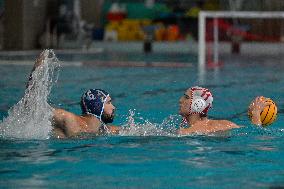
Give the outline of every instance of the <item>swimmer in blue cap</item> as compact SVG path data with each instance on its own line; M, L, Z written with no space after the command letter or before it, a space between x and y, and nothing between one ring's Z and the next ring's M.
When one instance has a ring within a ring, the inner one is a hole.
M115 106L112 104L110 95L105 91L101 89L89 89L82 95L81 99L81 103L82 115L76 115L72 113L65 110L61 109L54 108L53 113L54 113L52 122L54 127L53 131L53 135L57 138L74 137L86 133L91 133L99 135L106 134L118 134L120 127L107 125L108 123L112 123L114 118ZM44 59L44 53L41 53L34 66L33 71L39 67L42 63ZM28 86L32 78L32 73L29 80Z
M110 94L105 91L101 89L90 89L84 93L81 98L81 103L82 115L86 115L85 116L89 115L94 116L98 119L99 119L102 124L101 130L102 129L106 131L109 132L109 128L105 125L108 123L112 123L114 118L114 114L115 108L112 104Z
M55 109L54 112L53 122L54 128L54 136L61 138L67 137L74 136L84 133L91 133L100 135L103 134L118 134L120 128L116 126L110 126L106 124L112 123L114 118L115 106L112 104L110 95L105 91L101 89L89 89L82 95L81 99L81 103L82 115L80 116L74 114L65 110L61 109Z

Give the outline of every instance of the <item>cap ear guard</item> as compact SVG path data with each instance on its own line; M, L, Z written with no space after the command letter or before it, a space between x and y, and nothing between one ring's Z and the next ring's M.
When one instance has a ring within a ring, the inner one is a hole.
M196 113L201 113L206 107L206 103L204 99L200 97L196 97L194 98L196 99L192 100L191 107L191 112Z

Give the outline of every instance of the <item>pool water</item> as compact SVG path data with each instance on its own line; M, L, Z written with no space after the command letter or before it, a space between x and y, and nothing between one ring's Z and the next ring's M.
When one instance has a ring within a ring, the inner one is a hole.
M59 59L67 62L96 60L143 61L148 61L193 63L192 67L181 68L169 67L114 67L80 66L62 66L57 84L54 85L49 100L51 105L62 108L80 114L79 101L82 93L88 88L102 88L109 92L117 109L114 125L128 125L130 117L136 126L140 128L139 132L116 136L108 136L58 140L59 139L0 139L0 154L0 188L151 188L263 188L284 187L284 143L283 110L284 82L284 65L274 62L267 63L254 61L227 60L219 70L208 69L203 83L200 83L196 60L195 56L184 54L164 54L140 55L131 53L110 55L103 54L97 55L82 55L78 54L71 57L63 54L59 55ZM244 127L230 132L215 134L208 136L190 136L180 137L174 133L181 119L178 114L178 100L187 88L196 85L201 85L210 89L214 97L213 109L209 113L209 117L216 119L228 119ZM6 118L8 109L20 100L24 93L26 80L32 67L31 65L0 65L0 74L2 78L0 82L0 119ZM247 117L246 111L251 100L258 95L270 97L275 101L278 107L278 118L274 124L266 128L258 128L252 125ZM23 60L33 61L36 55L13 58L7 57L11 60ZM168 131L161 134L158 130Z

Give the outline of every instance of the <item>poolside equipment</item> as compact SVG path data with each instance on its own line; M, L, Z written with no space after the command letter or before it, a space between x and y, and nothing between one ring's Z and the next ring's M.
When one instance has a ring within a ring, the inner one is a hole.
M275 103L275 102L270 99L269 99L265 101L267 102L271 102L271 105L266 106L262 111L260 114L262 125L262 126L266 127L265 126L271 125L276 119L277 115L277 107ZM250 111L248 113L250 119L252 119L252 115Z
M150 25L152 21L145 19L124 19L120 21L112 21L107 24L105 28L105 35L104 40L119 41L133 41L142 40L145 38L145 34L143 30L143 28Z
M108 95L109 97L109 93L101 89L90 89L84 93L81 98L81 105L82 113L84 114L88 114L93 115L102 121L101 119L103 111L104 111L104 104L107 98Z

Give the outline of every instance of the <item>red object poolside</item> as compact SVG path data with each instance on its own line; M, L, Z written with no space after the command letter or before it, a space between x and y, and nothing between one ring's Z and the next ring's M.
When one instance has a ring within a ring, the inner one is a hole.
M110 12L108 13L107 14L107 20L110 21L120 21L126 18L127 14L123 12L118 12L112 13L114 12Z

